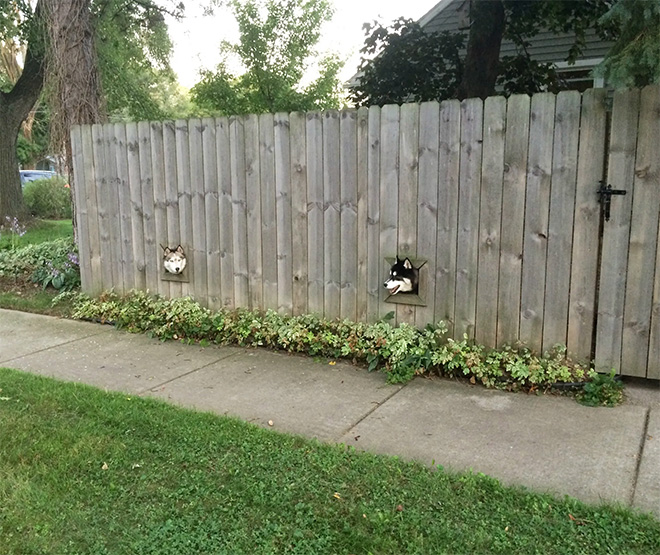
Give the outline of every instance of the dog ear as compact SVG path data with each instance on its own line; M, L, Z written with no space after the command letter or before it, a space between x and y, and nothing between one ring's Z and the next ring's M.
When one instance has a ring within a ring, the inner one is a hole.
M413 269L413 266L409 258L405 258L404 262L403 263L404 268L409 269Z
M181 245L179 244L176 249L175 252L176 252L183 255L184 253L184 251Z
M162 244L161 246L164 251L163 256L166 256L172 253L172 250L168 247L162 247Z

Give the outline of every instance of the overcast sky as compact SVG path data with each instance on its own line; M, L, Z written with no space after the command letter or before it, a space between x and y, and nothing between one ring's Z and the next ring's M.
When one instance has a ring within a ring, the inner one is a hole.
M348 60L340 78L346 80L356 72L360 57L358 52L364 41L363 22L379 18L387 23L400 16L407 17L417 20L437 4L439 0L331 0L335 7L335 13L332 20L323 27L323 35L318 48L322 51L333 51ZM203 16L201 8L190 2L186 2L186 17L180 22L168 20L170 35L175 45L171 63L179 78L179 82L185 87L190 87L197 82L200 69L213 69L219 60L219 45L222 40L236 41L238 35L234 19L226 10L217 9L213 17Z

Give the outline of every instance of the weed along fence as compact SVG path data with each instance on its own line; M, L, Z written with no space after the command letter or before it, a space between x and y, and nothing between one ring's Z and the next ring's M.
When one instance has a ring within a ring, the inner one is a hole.
M148 289L166 296L190 295L211 308L246 307L373 321L394 310L397 321L421 325L443 319L456 339L466 335L490 347L520 340L539 351L564 343L575 358L585 361L594 357L600 369L616 368L626 375L660 378L660 259L658 235L660 204L660 88L654 87L616 92L612 100L604 90L498 97L308 113L274 114L74 127L72 134L82 281L85 291ZM419 291L388 296L383 284L395 256L408 257L418 270ZM163 246L184 248L188 266L177 276L163 270Z

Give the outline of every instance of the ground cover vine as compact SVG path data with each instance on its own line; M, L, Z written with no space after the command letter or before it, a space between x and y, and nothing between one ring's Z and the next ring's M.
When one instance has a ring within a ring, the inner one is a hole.
M177 340L210 344L262 347L335 359L343 358L367 366L370 371L378 369L385 372L389 383L405 383L417 375L436 375L467 378L473 383L480 383L488 387L513 390L533 390L547 388L556 384L588 382L597 375L592 368L570 360L564 347L559 346L540 356L524 346L509 346L496 350L473 343L465 337L461 340L448 338L446 325L442 322L420 329L404 323L394 326L387 318L372 324L358 323L347 320L330 320L307 314L296 316L284 315L272 310L260 311L243 309L211 311L188 297L169 299L141 291L133 291L125 295L107 292L95 298L82 294L73 294L73 317L107 322L132 332L146 333L163 340Z

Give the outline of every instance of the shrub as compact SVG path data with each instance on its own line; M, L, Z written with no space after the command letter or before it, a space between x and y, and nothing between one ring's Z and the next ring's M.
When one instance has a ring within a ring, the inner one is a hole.
M0 276L8 276L28 279L45 287L51 286L62 291L72 290L80 285L80 274L77 250L74 243L73 238L65 238L26 246L11 250L0 251Z
M244 309L210 311L189 298L166 299L143 292L132 292L124 296L109 292L97 298L78 295L73 304L73 317L106 321L135 332L144 332L164 340L175 339L193 342L240 345L250 347L264 347L328 358L344 358L367 365L369 370L381 369L385 372L389 383L405 383L416 375L431 374L463 377L490 387L513 390L520 389L532 390L560 383L582 382L595 375L589 368L568 360L564 347L558 347L541 356L522 346L511 346L495 350L468 341L467 337L460 341L445 338L446 326L442 322L419 329L407 324L392 326L386 319L372 324L356 323L345 320L326 320L313 315L289 316L270 310L263 312Z
M72 209L71 192L64 177L57 176L52 178L35 180L26 184L23 190L24 201L27 208L33 216L44 219L70 219L72 216Z

